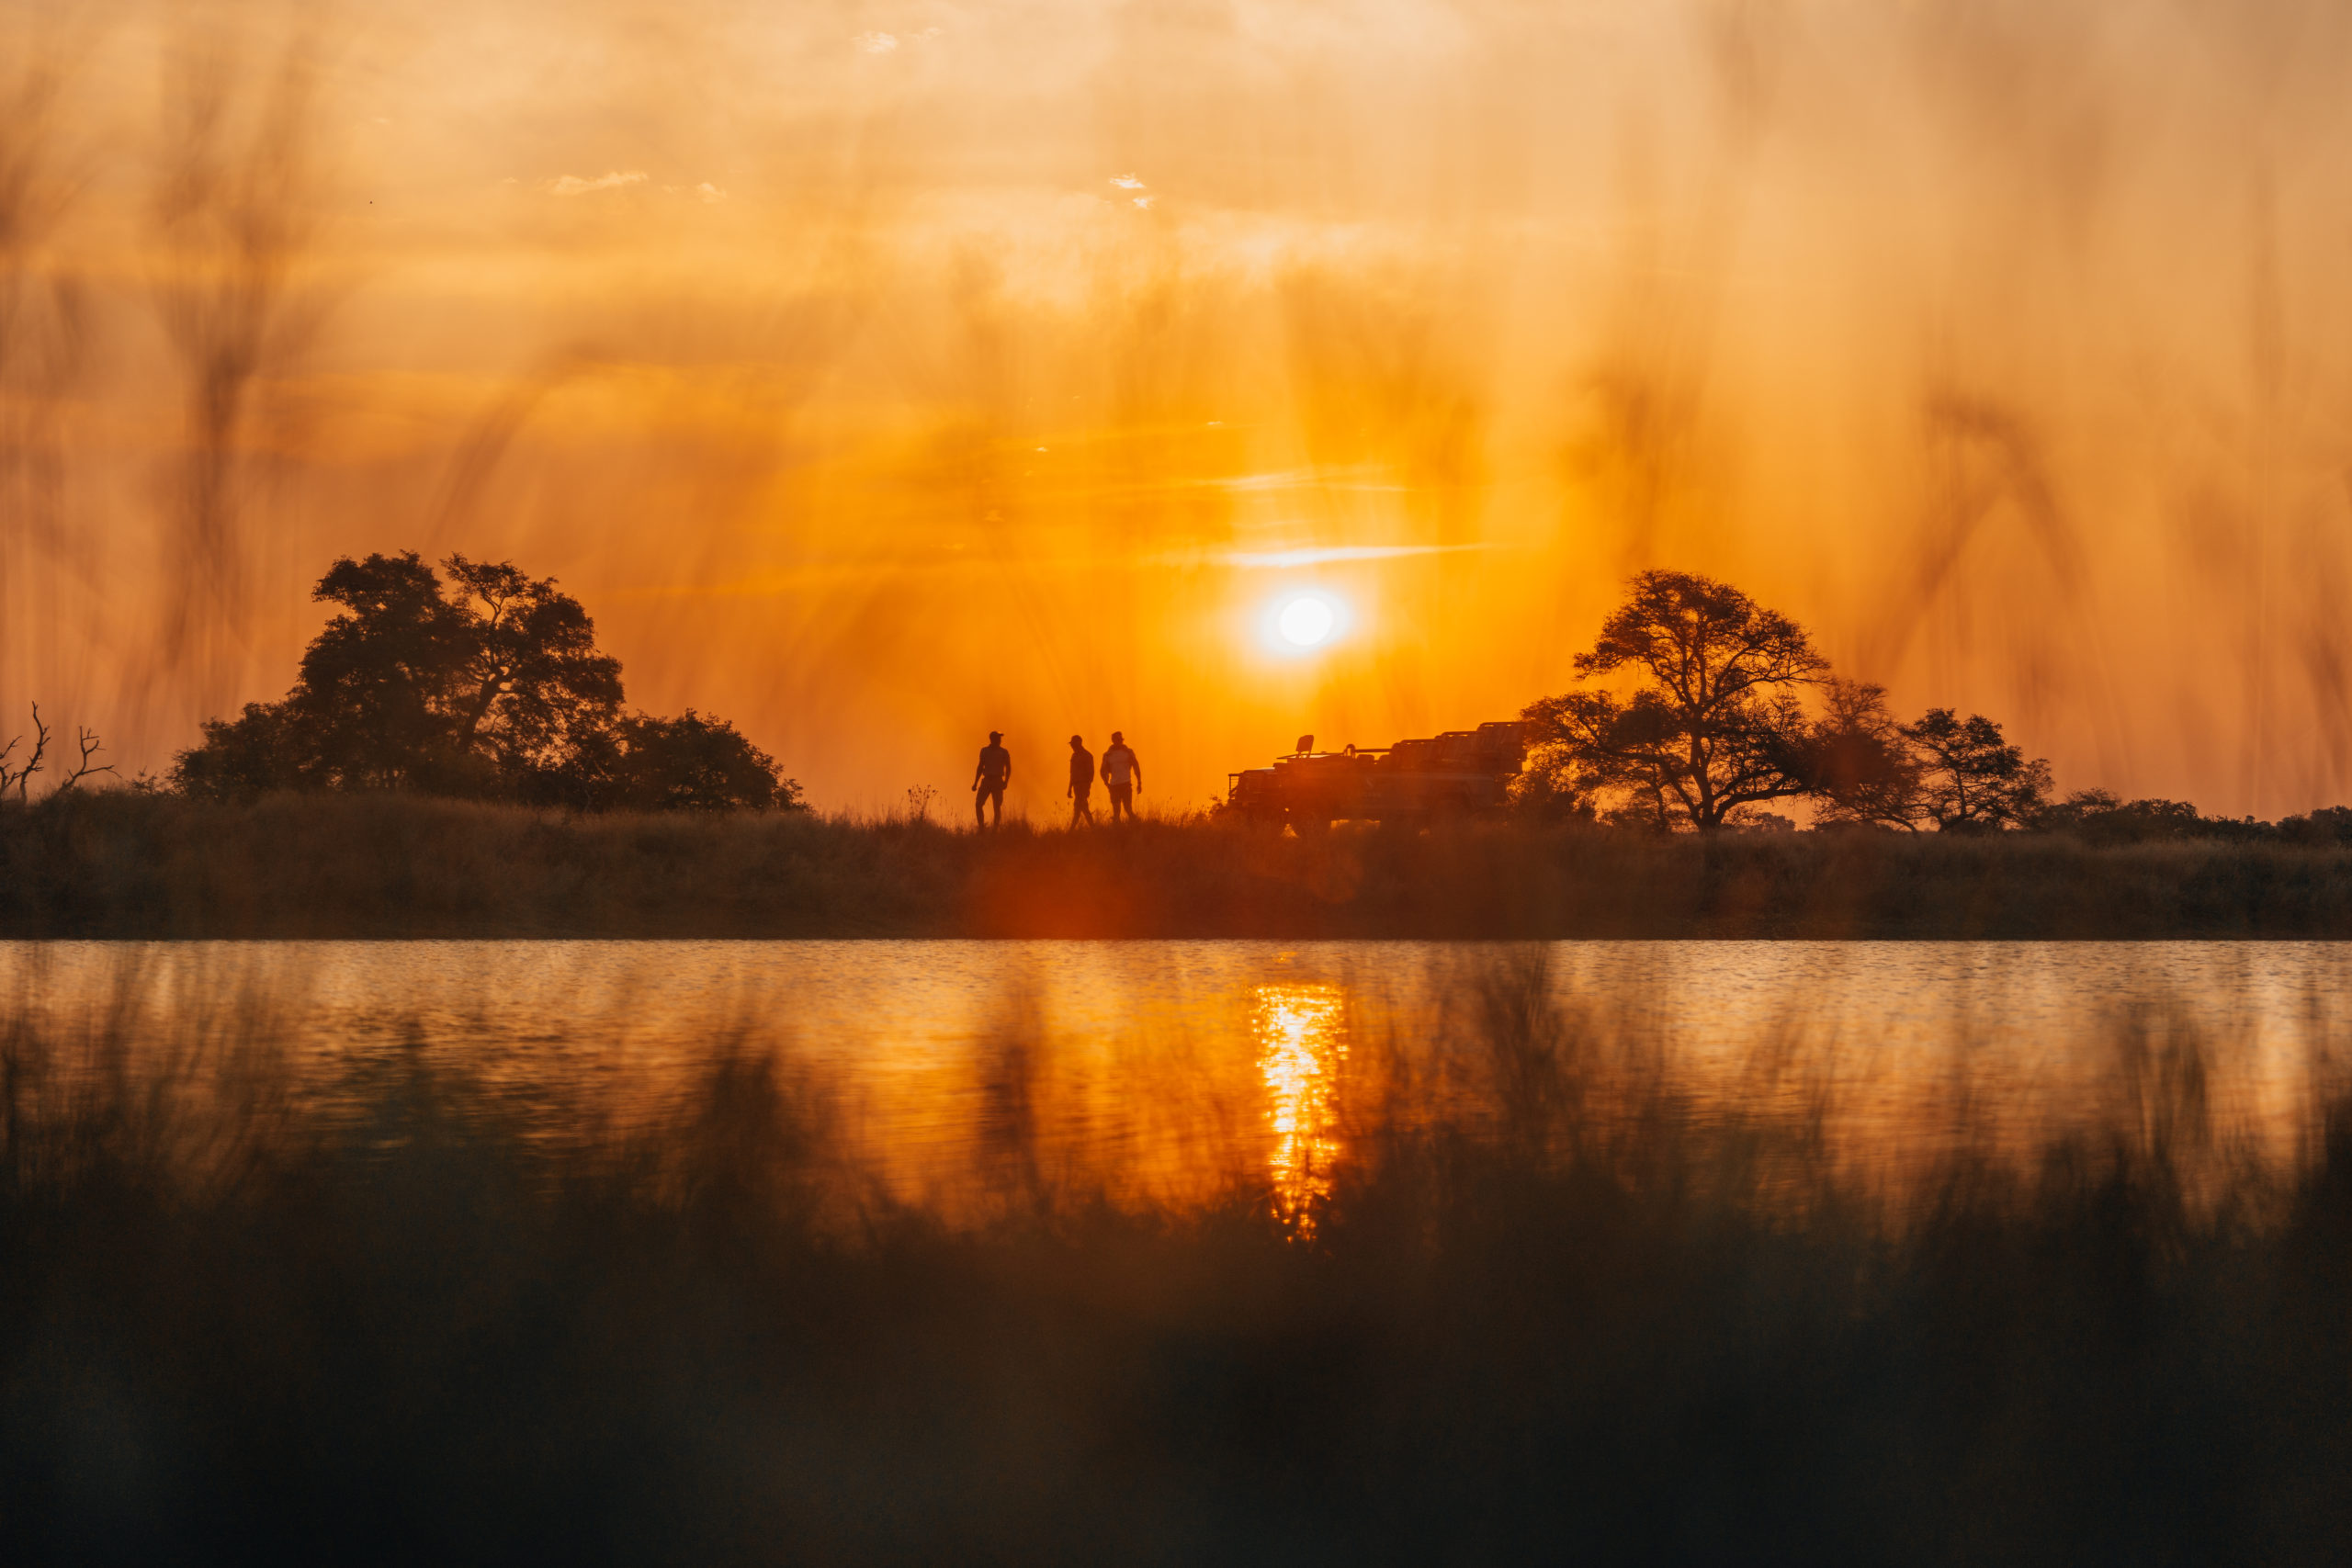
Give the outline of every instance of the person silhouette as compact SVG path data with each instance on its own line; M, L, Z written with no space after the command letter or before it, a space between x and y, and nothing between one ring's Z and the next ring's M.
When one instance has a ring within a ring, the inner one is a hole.
M1101 776L1107 788L1111 807L1111 819L1115 824L1124 817L1130 821L1134 820L1133 794L1141 788L1142 779L1139 760L1125 741L1123 732L1114 731L1111 744L1102 756Z
M1001 826L1003 796L1012 773L1012 761L1009 752L1001 744L1002 732L990 731L988 745L980 750L972 787L976 795L976 825L979 827ZM989 820L991 807L994 818L993 824Z
M1090 801L1091 792L1096 774L1094 756L1085 749L1081 736L1074 734L1070 739L1069 784L1068 793L1074 803L1070 827L1075 828L1080 820L1092 823Z

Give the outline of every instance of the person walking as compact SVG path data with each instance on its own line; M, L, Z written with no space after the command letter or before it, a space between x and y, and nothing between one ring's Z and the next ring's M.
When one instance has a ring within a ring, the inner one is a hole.
M1001 745L1002 732L990 731L988 744L980 751L972 787L976 795L976 826L982 828L1001 825L1003 796L1012 773L1012 761L1008 750ZM989 819L993 808L993 824Z
M1095 758L1085 747L1081 736L1074 734L1070 739L1069 784L1068 793L1073 803L1071 827L1075 828L1080 820L1092 823L1090 801L1091 793L1096 775Z
M1134 820L1133 796L1142 786L1140 763L1134 750L1125 742L1123 732L1114 731L1110 745L1102 756L1101 774L1109 795L1112 821Z

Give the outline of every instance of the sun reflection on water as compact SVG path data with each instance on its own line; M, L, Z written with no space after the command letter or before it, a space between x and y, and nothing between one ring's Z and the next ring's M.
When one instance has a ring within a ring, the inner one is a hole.
M1316 1207L1331 1193L1331 1170L1340 1147L1337 1133L1337 1072L1346 1055L1341 990L1328 985L1267 985L1255 988L1252 1011L1261 1074L1268 1094L1272 1142L1268 1163L1275 1201L1284 1219L1302 1235L1312 1235Z

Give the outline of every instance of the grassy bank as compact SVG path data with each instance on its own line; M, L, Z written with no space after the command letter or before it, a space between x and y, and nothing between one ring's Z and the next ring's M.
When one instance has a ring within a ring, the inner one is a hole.
M1692 1112L1598 1023L1550 1011L1540 971L1506 960L1472 977L1444 1056L1479 1088L1445 1123L1403 1128L1362 1105L1309 1235L1246 1178L1204 1213L1133 1213L1051 1180L1019 1117L1003 1118L973 1174L1004 1201L960 1225L880 1198L833 1134L821 1095L757 1041L715 1042L684 1100L626 1122L507 1084L501 1098L401 1052L353 1064L337 1094L302 1095L274 1045L220 1019L133 1026L124 1011L59 1035L16 1014L0 1028L0 1556L10 1562L2333 1562L2352 1547L2352 1109L2320 1105L2307 1158L2269 1175L2240 1161L2209 1110L2194 1037L2120 1029L2111 1114L2068 1130L2024 1168L1955 1156L1895 1213L1842 1184L1802 1123ZM1012 1095L1039 1043L1006 1038L992 1072Z
M0 936L115 938L672 936L2108 938L2352 937L2352 850L2203 840L2094 848L2064 836L1955 837L1880 833L1649 837L1602 829L1470 824L1415 833L1343 830L1314 841L1199 822L1074 833L1012 829L987 837L919 822L859 823L803 814L575 816L396 796L282 796L237 807L118 792L0 811Z

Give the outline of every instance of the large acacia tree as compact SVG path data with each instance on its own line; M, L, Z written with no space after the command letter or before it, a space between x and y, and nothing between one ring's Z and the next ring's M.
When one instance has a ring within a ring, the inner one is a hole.
M550 580L532 580L509 563L478 563L454 553L444 564L447 584L413 552L336 560L318 584L313 597L341 606L306 652L286 707L311 750L300 764L321 784L356 787L436 787L461 793L511 793L533 777L564 770L589 739L606 731L619 716L623 692L618 660L596 649L594 624L582 606Z
M1823 680L1829 668L1798 624L1726 584L1695 574L1653 570L1634 577L1627 601L1606 619L1595 646L1574 660L1577 675L1589 680L1631 675L1630 693L1597 687L1541 699L1524 711L1532 767L1547 776L1550 793L1615 797L1617 818L1714 830L1744 808L1814 791L1816 773L1813 730L1798 701L1798 690Z
M248 705L239 718L207 722L202 745L180 755L175 778L192 794L240 796L274 789L398 790L582 806L764 807L795 805L797 786L778 778L773 760L723 721L689 713L682 721L624 716L620 662L597 648L592 617L551 579L532 579L510 563L478 562L455 553L440 564L447 579L412 551L336 560L317 584L313 598L339 607L303 655L296 684L280 703Z
M313 598L339 607L303 655L295 685L280 703L249 705L239 719L207 723L205 745L184 756L179 775L192 787L366 789L401 788L473 795L519 795L566 772L618 720L623 693L618 661L595 648L594 624L581 604L549 580L531 580L507 562L488 566L454 554L444 564L447 583L413 551L335 560L315 587Z

